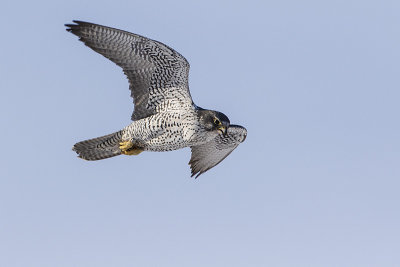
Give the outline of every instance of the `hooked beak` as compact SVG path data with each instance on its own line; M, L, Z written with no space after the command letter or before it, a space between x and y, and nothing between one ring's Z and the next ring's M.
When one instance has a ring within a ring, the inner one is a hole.
M218 130L221 131L221 132L225 138L227 135L227 133L228 125L222 125L218 127Z

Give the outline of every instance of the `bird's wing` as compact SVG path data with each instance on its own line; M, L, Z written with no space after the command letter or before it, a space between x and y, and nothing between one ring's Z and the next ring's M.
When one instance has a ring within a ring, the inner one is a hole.
M192 154L189 163L191 167L192 177L197 174L196 178L203 173L215 166L227 157L240 143L244 141L247 135L247 131L244 127L236 125L231 125L228 129L227 136L219 135L212 140L204 144L196 146L191 147Z
M132 116L132 120L137 120L155 114L158 108L162 108L166 101L173 101L178 105L191 106L193 105L188 86L188 80L189 64L185 58L176 51L160 42L149 39L139 35L116 29L86 22L78 21L72 21L76 24L66 24L67 30L76 35L89 47L112 61L122 68L129 80L131 93L134 101L135 108Z

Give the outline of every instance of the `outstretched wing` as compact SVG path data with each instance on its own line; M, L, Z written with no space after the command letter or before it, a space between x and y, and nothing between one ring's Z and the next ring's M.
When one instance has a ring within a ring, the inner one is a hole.
M72 21L77 24L66 24L67 30L76 35L89 47L112 61L122 68L129 80L131 93L134 101L135 108L132 116L132 120L137 120L157 113L157 108L161 108L166 101L174 101L174 105L188 106L193 104L188 87L188 80L189 64L185 58L176 51L160 42L149 39L139 35L116 29L86 22L78 21Z
M215 166L227 157L240 143L244 141L247 135L247 131L244 127L236 125L231 125L228 129L227 136L219 135L215 138L207 143L200 145L191 147L192 154L189 163L191 165L192 177L197 174L196 178L203 173Z

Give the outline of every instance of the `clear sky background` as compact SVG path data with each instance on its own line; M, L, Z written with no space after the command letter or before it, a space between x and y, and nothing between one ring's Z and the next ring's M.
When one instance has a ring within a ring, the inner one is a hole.
M1 163L0 174L0 266L78 267L127 266L352 266L400 266L400 107L400 2L359 0L327 1L88 1L5 1L1 3L0 82ZM219 110L228 115L232 123L244 125L248 130L248 138L226 160L196 180L191 178L189 167L190 149L165 153L144 153L136 157L122 156L96 162L87 162L77 158L71 147L76 142L114 132L129 124L133 107L126 78L118 67L85 46L62 26L74 19L83 20L131 31L166 43L184 55L191 64L190 87L195 103L202 107Z

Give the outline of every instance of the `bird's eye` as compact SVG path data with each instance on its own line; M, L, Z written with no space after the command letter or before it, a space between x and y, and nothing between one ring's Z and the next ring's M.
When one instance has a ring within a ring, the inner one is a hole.
M221 124L220 120L219 120L216 118L214 118L214 124L216 125L220 125Z

